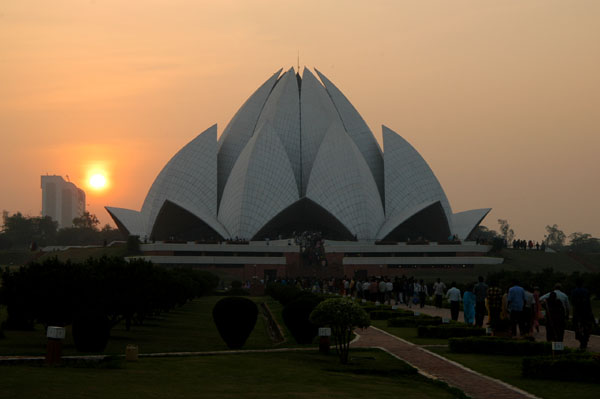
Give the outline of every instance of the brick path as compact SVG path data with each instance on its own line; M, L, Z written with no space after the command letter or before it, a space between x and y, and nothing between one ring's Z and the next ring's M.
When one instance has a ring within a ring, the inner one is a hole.
M354 331L360 337L352 343L352 347L377 347L408 363L419 370L422 375L443 381L452 386L460 389L472 398L497 398L501 399L526 398L532 399L537 397L522 390L498 380L482 375L459 364L428 351L423 348L374 327L370 327L367 329Z

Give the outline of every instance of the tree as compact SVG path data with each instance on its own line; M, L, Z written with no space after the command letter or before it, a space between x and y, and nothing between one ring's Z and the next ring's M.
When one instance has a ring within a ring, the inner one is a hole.
M479 239L489 243L493 242L494 240L495 239L499 237L498 233L494 230L491 230L487 227L483 225L478 225L473 231L470 235L473 239Z
M309 318L312 323L319 326L325 326L330 327L339 357L342 364L346 364L348 360L350 340L351 340L353 329L357 327L364 328L370 326L370 320L368 315L358 304L351 300L346 298L331 298L322 302L314 309Z
M551 226L547 225L546 228L547 233L546 240L547 245L554 249L558 249L563 248L566 237L565 233L561 230L560 230L556 224Z
M73 227L77 228L88 229L92 230L97 231L97 227L100 222L99 221L95 214L91 214L87 211L81 216L73 219Z
M569 249L576 252L600 252L600 240L591 236L591 234L578 232L575 232L569 235L570 242Z
M503 219L498 219L498 222L500 226L500 233L502 238L508 243L512 242L514 238L514 231L510 226L507 220Z

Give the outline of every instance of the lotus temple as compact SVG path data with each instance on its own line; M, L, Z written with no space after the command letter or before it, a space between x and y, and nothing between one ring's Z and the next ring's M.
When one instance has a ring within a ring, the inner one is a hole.
M210 127L184 146L164 167L151 186L140 211L114 207L105 207L121 231L140 237L142 255L155 263L167 265L184 265L210 270L219 269L241 279L296 276L396 275L411 267L459 266L500 263L503 259L486 256L492 247L472 241L470 235L488 213L489 207L454 213L442 187L428 164L406 140L386 126L382 127L383 151L361 116L341 91L322 73L304 68L302 75L292 68L286 72L277 71L247 99L218 138L216 125Z

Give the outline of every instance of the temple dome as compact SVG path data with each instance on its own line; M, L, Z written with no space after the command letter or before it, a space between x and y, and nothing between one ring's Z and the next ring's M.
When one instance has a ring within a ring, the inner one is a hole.
M387 127L383 127L384 153L361 116L339 89L319 71L314 74L305 67L302 77L292 68L284 73L280 70L267 79L243 104L217 140L217 125L212 126L184 146L161 171L148 192L141 211L112 207L105 207L119 228L128 234L156 240L175 239L179 240L260 239L280 236L288 237L295 231L320 230L326 238L348 240L386 240L403 241L409 239L446 240L450 234L465 239L490 211L481 209L453 214L444 190L427 163L407 141Z

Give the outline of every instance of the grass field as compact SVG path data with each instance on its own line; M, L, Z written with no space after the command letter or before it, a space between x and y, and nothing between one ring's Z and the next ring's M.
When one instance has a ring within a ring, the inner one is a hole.
M119 324L111 330L111 337L105 354L123 354L127 344L137 344L141 353L171 352L188 351L211 351L228 349L220 337L212 319L212 307L222 297L208 296L193 301L176 310L146 321L143 326L132 326L131 331L126 331L124 323ZM38 325L34 331L5 331L6 339L0 339L0 355L44 355L46 348L46 340L43 326ZM245 345L244 349L257 349L278 347L267 337L266 324L260 313L255 328ZM76 354L69 326L63 348L63 354L68 355ZM282 345L289 346L298 346L291 336L287 333L287 341ZM271 300L270 305L275 313L279 314L281 309L279 304ZM258 302L265 301L265 297L251 298Z
M519 356L511 356L468 354L458 354L452 353L446 348L430 348L430 350L466 366L467 367L486 375L499 379L534 394L534 395L548 399L562 399L566 398L589 399L595 399L600 397L600 384L585 383L562 381L523 378L521 375L521 364L523 357Z
M454 392L420 376L413 369L382 351L368 350L364 351L353 351L351 365L342 366L335 355L324 356L317 352L271 353L206 356L198 357L141 359L137 362L122 363L122 368L116 369L17 366L0 366L1 385L0 398L24 398L28 397L61 398L187 398L191 397L222 398L369 398L395 397L420 398L456 398Z

